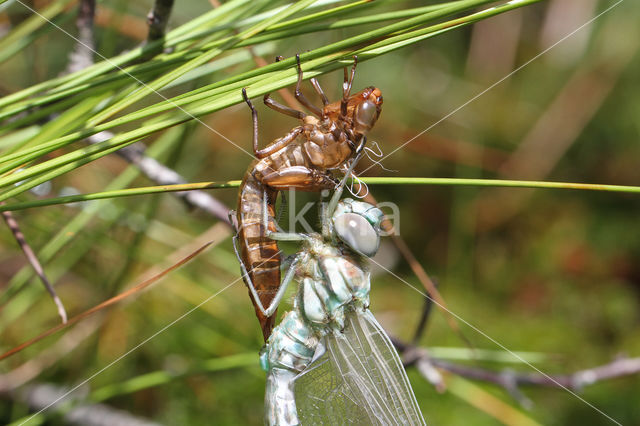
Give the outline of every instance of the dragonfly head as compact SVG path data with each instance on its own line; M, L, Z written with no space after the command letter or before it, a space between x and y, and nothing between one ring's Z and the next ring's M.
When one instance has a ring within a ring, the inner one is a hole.
M366 135L375 124L380 115L383 101L382 95L380 89L371 86L351 96L349 100L348 111L352 111L352 124L355 135L360 136Z
M384 215L380 209L368 203L350 199L343 199L339 203L332 217L334 235L351 249L360 254L369 257L375 255L380 245L380 235L381 225Z
M322 117L332 122L341 122L343 127L348 133L352 143L356 143L371 130L379 117L382 108L383 98L380 89L370 86L348 97L347 101L341 100L324 106Z

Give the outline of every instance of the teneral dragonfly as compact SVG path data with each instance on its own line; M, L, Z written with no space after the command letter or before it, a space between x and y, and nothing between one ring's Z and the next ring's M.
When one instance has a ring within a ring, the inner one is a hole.
M323 216L323 234L271 234L274 239L303 240L303 249L295 256L283 282L280 292L295 278L299 283L293 309L285 315L268 340L261 355L261 363L267 374L265 401L265 421L271 425L318 424L399 424L420 425L425 423L398 355L385 332L368 309L369 303L370 275L363 265L364 258L377 252L382 211L367 203L346 199L338 202L335 195Z

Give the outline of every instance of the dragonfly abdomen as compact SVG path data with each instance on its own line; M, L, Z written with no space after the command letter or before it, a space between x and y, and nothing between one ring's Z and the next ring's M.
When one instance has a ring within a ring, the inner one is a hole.
M280 252L275 241L266 236L263 213L266 204L268 224L268 230L276 232L275 217L275 204L278 191L287 188L301 189L307 191L318 191L335 187L335 183L324 169L319 169L312 164L302 145L305 139L300 139L267 157L253 162L246 173L240 188L237 211L238 233L241 258L251 281L257 292L263 306L269 306L273 300L280 285ZM275 312L269 318L263 314L252 299L257 316L266 342L274 326Z
M277 231L274 220L275 212L275 200L277 192L265 186L250 173L246 174L241 186L237 212L238 230L238 238L240 242L240 254L250 279L255 287L263 306L269 306L276 294L280 284L280 252L276 242L266 237L262 214L265 202L264 197L267 196L266 203L268 218L268 230ZM266 340L274 327L275 315L269 317L265 316L254 303L255 310Z
M294 310L286 314L279 325L275 328L263 350L260 358L262 368L268 373L267 378L265 398L265 415L271 425L294 425L298 423L294 389L295 377L307 367L313 358L318 342L312 331L300 315L298 311ZM278 403L274 404L275 399Z

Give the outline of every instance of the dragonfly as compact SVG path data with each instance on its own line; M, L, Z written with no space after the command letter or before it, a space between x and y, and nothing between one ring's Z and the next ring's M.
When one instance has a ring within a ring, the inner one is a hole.
M380 225L384 217L382 211L370 204L352 199L339 200L348 173L328 203L321 203L322 234L270 233L272 240L302 241L303 249L294 256L277 295L268 309L278 304L290 283L295 280L299 283L292 310L284 315L280 324L275 327L261 353L261 365L267 374L265 398L265 422L270 425L323 424L380 424L425 425L424 420L400 359L390 340L369 309L370 275L363 261L377 252L380 242ZM253 289L252 294L262 310L257 293ZM266 204L262 212L266 216Z
M301 124L291 130L284 136L275 140L263 149L258 149L258 122L257 113L244 88L242 94L251 111L253 124L253 148L256 159L250 164L240 187L236 213L237 223L237 234L234 238L234 245L238 259L257 292L262 305L270 305L277 294L281 279L281 254L275 240L268 238L267 233L276 231L275 216L275 205L278 192L287 189L318 191L336 188L336 182L331 173L346 167L364 146L366 133L373 127L381 112L382 98L380 90L372 86L352 95L351 90L357 63L356 57L350 73L344 68L343 96L340 101L330 103L318 82L312 78L311 83L323 102L323 109L311 104L300 90L303 77L299 55L296 55L298 78L294 96L313 114L307 114L280 104L272 99L269 94L265 95L264 102L270 108L300 120ZM265 312L259 309L255 299L251 298L266 342L273 328L276 311ZM260 213L263 203L267 206L266 221Z

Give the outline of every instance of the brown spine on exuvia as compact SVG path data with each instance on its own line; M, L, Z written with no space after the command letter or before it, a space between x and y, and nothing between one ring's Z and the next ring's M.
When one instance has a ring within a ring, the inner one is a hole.
M266 237L263 222L263 198L266 194L267 200L268 230L276 232L275 219L275 203L278 192L265 186L254 177L252 171L256 165L255 161L250 167L241 184L237 210L238 236L240 243L241 257L252 283L256 289L262 304L265 309L270 305L276 294L280 285L280 252L275 241ZM250 293L251 299L261 326L265 343L274 327L276 313L269 317L265 316L260 310Z

